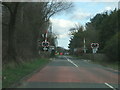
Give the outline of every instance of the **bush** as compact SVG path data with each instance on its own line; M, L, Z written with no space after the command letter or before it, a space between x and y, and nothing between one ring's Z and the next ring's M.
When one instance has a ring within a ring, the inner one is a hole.
M118 54L118 51L120 51L120 48L118 48L120 40L119 37L120 39L120 32L118 33L112 37L108 42L107 40L105 47L104 46L103 52L105 52L108 57L109 57L111 61L118 61L118 60L120 57Z

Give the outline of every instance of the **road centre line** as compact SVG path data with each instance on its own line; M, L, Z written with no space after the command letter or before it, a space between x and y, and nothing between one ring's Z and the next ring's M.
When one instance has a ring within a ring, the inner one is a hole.
M67 61L68 61L74 65L74 66L78 67L74 62L67 58L66 57Z
M114 90L116 90L114 87L107 83L104 84L106 85L110 88Z

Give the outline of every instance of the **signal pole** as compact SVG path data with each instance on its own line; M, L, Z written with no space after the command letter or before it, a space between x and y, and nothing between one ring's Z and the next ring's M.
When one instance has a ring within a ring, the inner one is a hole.
M45 38L45 42L47 42L48 32L46 29Z
M44 41L42 43L43 49L44 51L48 50L49 42L47 41L48 35L48 31L46 30L45 34L42 34L43 38L44 36Z
M85 39L85 37L83 41L84 43L84 53L86 53L86 49L85 42L86 42Z

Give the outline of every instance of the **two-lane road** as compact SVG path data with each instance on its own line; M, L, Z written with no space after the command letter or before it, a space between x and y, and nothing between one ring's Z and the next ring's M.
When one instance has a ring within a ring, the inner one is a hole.
M71 57L65 56L61 56L55 59L42 69L36 73L34 74L26 80L24 80L20 86L17 87L22 88L111 88L111 90L118 90L114 88L118 88L118 72L110 70L100 65L90 63L85 60L78 60Z

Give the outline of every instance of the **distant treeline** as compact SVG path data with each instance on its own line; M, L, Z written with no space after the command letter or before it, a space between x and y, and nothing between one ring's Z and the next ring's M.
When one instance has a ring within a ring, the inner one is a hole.
M87 53L92 53L91 47L90 44L94 42L99 43L99 48L98 53L103 53L107 55L110 59L110 60L114 61L118 61L118 60L120 57L118 54L118 51L120 51L120 48L118 48L120 41L120 28L119 30L120 22L120 9L118 10L116 9L112 11L107 11L103 13L100 13L96 15L92 18L91 17L90 22L86 23L85 28L85 30L82 26L78 26L75 28L70 29L71 33L71 38L69 46L71 54L75 54L75 53L74 52L75 48L81 49L76 53L77 54L79 55L83 53L84 52L80 52L83 50L83 39L85 38L86 41ZM77 28L77 32L76 30Z

